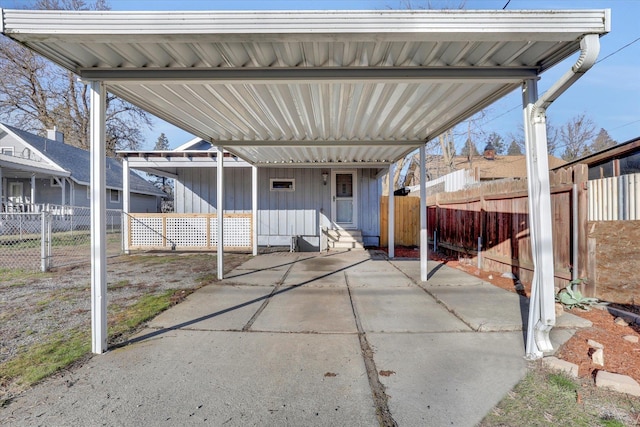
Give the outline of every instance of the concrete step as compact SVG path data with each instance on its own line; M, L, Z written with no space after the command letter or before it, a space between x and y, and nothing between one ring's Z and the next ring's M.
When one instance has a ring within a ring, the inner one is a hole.
M327 234L329 238L335 240L342 239L346 239L350 238L358 241L362 241L362 234L361 230L327 230Z
M345 250L343 249L356 250L364 250L364 245L360 242L355 241L351 242L338 241L332 242L330 240L329 245L329 249L340 249Z
M363 250L364 248L361 230L328 230L327 233L329 249L342 250Z

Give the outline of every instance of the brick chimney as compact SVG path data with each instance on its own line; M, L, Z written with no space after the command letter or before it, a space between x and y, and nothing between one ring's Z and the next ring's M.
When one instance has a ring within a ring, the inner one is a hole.
M64 143L64 135L62 132L58 131L56 126L55 125L53 129L48 129L47 132L47 139L53 140L55 141Z

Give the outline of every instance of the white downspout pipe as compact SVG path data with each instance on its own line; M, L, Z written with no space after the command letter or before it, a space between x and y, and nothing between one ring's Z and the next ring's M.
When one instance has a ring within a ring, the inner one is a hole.
M595 34L584 35L580 43L581 51L576 64L566 73L543 95L538 100L536 80L527 80L524 85L523 97L526 152L528 176L529 211L529 224L534 268L527 329L526 358L531 360L543 357L545 353L553 350L549 334L555 323L555 298L553 244L546 125L546 109L594 64L599 52L599 36Z

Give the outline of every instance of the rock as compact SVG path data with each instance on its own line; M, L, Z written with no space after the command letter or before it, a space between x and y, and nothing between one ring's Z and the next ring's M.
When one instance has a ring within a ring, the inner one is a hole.
M559 317L563 315L564 313L564 306L560 303L555 303L555 311L556 317Z
M616 325L623 326L628 326L628 323L624 318L620 317L616 317L616 318L614 321Z
M511 279L517 279L517 278L513 273L509 272L506 272L501 274L501 277Z
M588 338L587 342L590 347L596 349L604 349L604 346L600 343L596 341L589 339Z
M560 359L554 356L549 356L542 359L543 364L549 368L553 370L564 372L568 375L573 378L578 378L579 367L575 364Z
M604 350L601 348L597 348L593 353L591 357L594 364L601 366L604 366Z
M627 336L623 336L623 339L629 342L634 343L638 343L640 340L640 339L638 336L632 335L625 335Z
M491 280L493 279L493 275L489 274L491 275L488 275L488 279Z
M608 388L618 392L624 393L640 397L640 384L630 377L623 375L611 373L604 371L598 371L596 378L596 386Z

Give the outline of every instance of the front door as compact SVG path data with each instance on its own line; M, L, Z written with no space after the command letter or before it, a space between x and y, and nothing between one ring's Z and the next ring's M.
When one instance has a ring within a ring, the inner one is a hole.
M346 229L356 229L358 213L357 205L357 174L355 170L332 170L332 221L337 228Z

